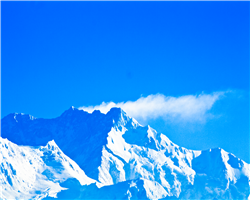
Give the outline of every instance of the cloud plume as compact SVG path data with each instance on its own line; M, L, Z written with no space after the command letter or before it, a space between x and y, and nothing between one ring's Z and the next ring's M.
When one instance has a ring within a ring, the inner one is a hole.
M213 104L222 96L223 96L224 92L215 92L211 94L187 95L178 97L166 96L162 94L150 95L146 97L142 97L135 101L130 101L117 103L111 102L102 102L102 104L94 106L82 107L79 108L91 113L95 110L99 110L103 113L107 113L112 107L119 107L123 109L129 116L133 117L138 120L147 121L151 119L155 119L160 117L164 119L175 119L189 121L203 121L206 119L208 111L212 108Z

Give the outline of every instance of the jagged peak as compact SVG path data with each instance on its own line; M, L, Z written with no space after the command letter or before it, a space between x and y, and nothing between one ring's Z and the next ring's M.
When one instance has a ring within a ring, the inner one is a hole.
M3 143L9 143L9 140L6 138L4 138L0 137L0 144Z
M60 150L58 146L54 140L52 140L48 142L45 147L46 149L54 151L55 150Z
M217 152L224 153L227 152L222 149L223 148L218 147L214 147L216 148L211 148L207 150L205 150L203 151L214 152L214 153Z
M57 145L54 140L52 140L48 142L47 145L53 146L57 146Z
M126 120L131 118L120 108L118 107L112 107L108 113L106 115L111 118L115 120L115 121L122 120Z
M124 110L118 107L115 107L111 108L109 112L105 115L108 117L112 119L113 120L113 124L115 125L122 126L126 126L128 124L134 126L134 127L141 126L136 120L129 116L127 114Z
M74 111L79 109L74 107L75 106L70 106L69 109L68 108L65 112L67 111L68 112Z
M68 109L74 110L76 109L79 110L73 106L72 106Z
M64 116L71 116L76 113L83 113L87 114L89 113L85 111L74 107L75 106L70 106L69 109L65 110L61 115L61 117Z
M95 110L91 113L95 115L96 114L101 114L101 111L99 110Z
M14 119L15 121L16 122L28 120L33 120L38 119L33 116L28 114L22 113L12 113L8 115L3 118L4 120L4 118L9 119Z
M126 111L121 110L123 109L119 107L113 107L108 111L107 115L119 115L123 114L128 115L124 112Z

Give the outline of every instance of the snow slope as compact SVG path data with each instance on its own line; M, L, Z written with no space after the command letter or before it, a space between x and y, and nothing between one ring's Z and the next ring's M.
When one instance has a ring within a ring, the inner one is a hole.
M183 148L173 143L164 135L159 133L149 126L143 127L134 119L129 117L124 111L119 108L112 108L106 115L95 110L92 114L72 107L63 113L60 117L52 119L37 119L29 115L19 114L11 114L2 119L2 136L19 145L29 145L33 146L46 145L48 141L54 140L66 155L76 162L86 175L97 182L87 186L74 176L71 177L63 175L60 177L66 177L60 183L60 187L70 188L67 190L63 190L58 193L58 198L87 199L128 199L133 198L146 199L178 198L185 199L245 199L249 198L250 180L250 165L219 148L202 151L194 151Z
M12 143L6 139L0 138L0 148L1 152L0 156L1 164L1 178L0 182L1 188L1 199L41 199L47 196L56 197L57 193L67 188L60 187L60 184L69 178L75 178L79 181L81 185L91 184L95 181L87 177L77 164L65 155L52 140L45 146L38 147L20 146Z

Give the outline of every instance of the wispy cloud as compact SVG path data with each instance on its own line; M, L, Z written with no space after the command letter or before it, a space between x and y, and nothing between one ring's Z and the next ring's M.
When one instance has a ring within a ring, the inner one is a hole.
M128 115L142 121L147 121L151 119L155 119L160 117L167 120L171 119L175 119L189 121L203 121L207 118L209 110L211 109L214 104L225 92L215 92L211 94L187 95L178 97L166 96L162 94L150 95L146 97L142 97L135 101L130 101L117 103L111 102L103 102L102 104L94 106L82 107L79 108L91 113L95 110L99 110L103 113L107 113L112 107L119 107L123 109Z

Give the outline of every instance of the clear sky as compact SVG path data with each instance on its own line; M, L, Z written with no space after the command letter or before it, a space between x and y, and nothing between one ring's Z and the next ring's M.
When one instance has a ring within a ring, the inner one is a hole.
M2 2L1 47L2 52L1 69L1 118L12 112L20 112L30 114L36 117L50 118L59 116L62 112L71 106L78 107L86 107L99 105L103 102L138 102L134 104L123 104L128 109L140 107L151 95L152 105L163 105L157 107L153 118L151 111L140 117L137 113L131 113L139 118L139 122L143 124L148 123L157 130L163 132L176 144L193 149L204 149L216 147L221 147L250 163L249 152L249 2ZM155 107L148 104L143 104L146 109ZM171 103L173 109L169 109Z

